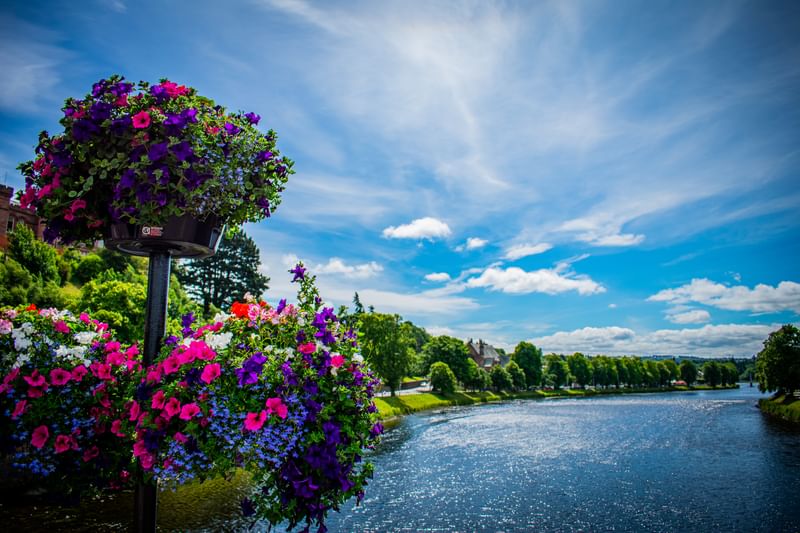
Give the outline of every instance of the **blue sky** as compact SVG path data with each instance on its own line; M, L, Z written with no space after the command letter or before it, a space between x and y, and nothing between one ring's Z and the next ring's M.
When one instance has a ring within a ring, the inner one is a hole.
M260 246L264 271L272 277L270 300L293 294L285 270L299 257L316 272L324 296L334 304L350 304L354 291L380 312L396 312L435 333L478 338L508 349L526 339L550 351L619 354L753 355L769 332L784 323L798 323L800 304L800 6L797 2L411 2L308 2L300 0L138 2L116 0L75 2L3 2L0 17L0 178L19 189L18 162L31 158L39 130L56 131L64 98L86 94L93 82L117 72L134 81L165 78L194 87L230 109L259 112L264 127L277 130L282 151L295 160L295 173L272 220L246 228Z

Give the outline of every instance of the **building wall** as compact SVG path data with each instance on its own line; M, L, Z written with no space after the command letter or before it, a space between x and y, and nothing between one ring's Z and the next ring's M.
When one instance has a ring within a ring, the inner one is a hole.
M34 232L38 239L42 239L44 227L43 221L31 211L26 209L21 208L18 204L12 203L11 199L13 195L13 188L4 185L0 185L0 249L6 250L8 246L8 232L12 230L17 224L23 223L29 226Z

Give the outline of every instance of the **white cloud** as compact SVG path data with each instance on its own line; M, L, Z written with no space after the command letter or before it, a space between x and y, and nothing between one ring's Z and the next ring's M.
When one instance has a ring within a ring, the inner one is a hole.
M667 315L667 319L672 322L678 324L695 324L706 323L710 321L710 313L705 310L689 310L689 311L669 313Z
M401 225L396 227L392 226L385 228L382 233L385 238L402 239L425 239L446 238L451 234L451 230L447 224L433 217L426 217L417 219L408 224Z
M449 274L444 272L438 273L432 273L425 275L425 279L429 281L438 282L445 282L450 281L451 278Z
M377 312L398 313L402 315L427 316L441 314L456 315L479 308L479 304L470 298L447 296L441 296L425 292L417 293L405 293L376 289L364 289L358 291L362 302L365 306L374 305Z
M611 304L608 304L608 308L611 309L615 309L617 308L617 304L613 303L609 303Z
M673 304L683 304L691 302L699 303L727 310L742 311L750 311L756 313L766 313L790 310L800 314L800 284L789 281L782 281L775 287L764 284L758 284L752 289L745 286L727 286L704 278L694 279L688 284L672 289L665 289L649 297L648 301L661 301Z
M488 244L488 240L483 239L475 237L471 237L462 245L460 245L455 248L455 251L460 252L466 250L472 250L481 248Z
M645 236L640 234L615 234L613 235L609 235L597 237L593 236L586 238L581 238L587 242L598 246L613 247L617 247L634 246L640 244L645 240Z
M340 274L347 278L358 279L363 279L373 277L383 271L383 267L374 261L362 264L352 265L345 264L343 260L337 257L329 258L328 264L320 264L313 268L315 272L321 274Z
M539 293L556 294L573 290L582 295L587 295L605 292L606 289L586 276L572 274L568 273L564 274L555 269L544 269L528 272L516 267L510 267L506 269L499 267L488 267L480 276L468 279L466 283L467 287L483 287L492 290L515 294Z
M614 326L608 327L587 327L571 331L560 331L551 335L535 338L530 340L546 352L571 353L578 351L589 354L626 355L647 355L658 354L681 355L693 355L709 357L724 357L728 356L749 357L760 351L764 339L779 326L772 325L728 324L726 325L707 325L700 328L684 329L664 329L646 333L638 334L631 329Z
M521 244L512 246L506 250L505 259L514 260L529 256L543 253L553 248L552 244L546 243L539 243L537 244Z

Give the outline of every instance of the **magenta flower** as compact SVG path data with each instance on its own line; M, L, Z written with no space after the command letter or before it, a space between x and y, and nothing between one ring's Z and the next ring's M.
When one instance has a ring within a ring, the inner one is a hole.
M49 430L46 425L42 425L34 429L31 440L31 445L35 447L40 449L44 446L47 441L49 437Z
M85 366L81 365L77 365L72 371L71 376L73 381L77 382L81 382L83 378L88 372Z
M83 462L87 462L93 459L98 456L100 452L98 446L93 446L85 450L82 457Z
M60 320L55 322L54 327L55 331L61 333L69 333L70 329L68 325L62 320Z
M171 356L164 360L163 365L164 374L171 374L177 371L180 367L180 362L178 356Z
M69 436L65 435L58 435L55 440L54 447L57 454L65 452L69 450L71 446L71 440Z
M183 420L190 420L202 411L200 409L196 403L192 402L183 406L180 413L179 418Z
M340 354L336 354L331 357L331 364L334 368L338 368L342 366L344 363L344 357Z
M62 386L68 383L72 378L72 372L59 368L54 368L50 373L50 379L51 383L55 386Z
M132 116L133 127L137 129L141 129L146 128L150 125L151 121L151 117L147 111L142 111Z
M171 397L165 404L163 412L167 421L173 417L181 412L181 406L179 401L177 398Z
M152 397L151 406L152 409L163 409L165 402L165 396L163 390L159 389Z
M17 402L13 412L11 418L15 420L24 414L24 412L27 406L27 400L24 399Z
M315 343L308 342L308 343L301 344L298 348L298 350L302 353L307 355L312 354L316 351L316 347Z
M266 404L267 412L277 415L280 418L285 420L288 415L288 409L286 405L282 402L281 398L277 397L273 397L266 400Z
M247 413L244 423L245 430L252 431L256 431L262 428L267 418L267 412L263 410L258 413Z
M111 427L111 432L116 436L121 438L126 436L125 435L121 429L123 421L118 419L117 419L112 422Z
M201 375L201 379L204 383L209 384L215 379L220 376L221 372L220 366L217 362L212 364L207 364L204 368Z
M129 421L137 421L141 412L138 402L134 401L130 404L129 417Z

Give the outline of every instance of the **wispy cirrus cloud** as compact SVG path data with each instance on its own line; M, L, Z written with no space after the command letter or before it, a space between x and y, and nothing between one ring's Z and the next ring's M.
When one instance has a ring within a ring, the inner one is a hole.
M528 256L541 254L547 252L554 247L548 243L539 243L537 244L519 244L509 247L506 251L504 258L512 261L523 258Z

